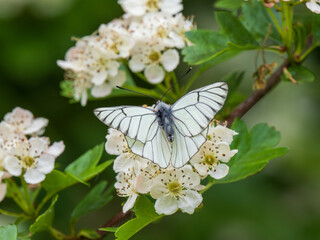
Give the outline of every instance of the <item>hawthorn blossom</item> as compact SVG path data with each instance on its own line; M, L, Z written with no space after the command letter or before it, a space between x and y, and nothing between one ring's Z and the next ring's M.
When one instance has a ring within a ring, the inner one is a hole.
M306 1L306 6L313 12L317 14L320 14L320 0L311 0L307 2Z
M150 83L155 84L159 83L163 81L165 75L165 71L170 72L174 70L178 66L179 62L179 54L176 49L170 49L162 51L164 48L158 42L152 43L146 43L142 42L136 45L132 51L132 56L129 61L129 65L130 69L134 72L139 72L143 71L146 78Z
M40 182L45 179L45 175L49 173L53 170L54 166L55 158L62 153L64 149L64 145L62 142L53 144L52 146L49 146L49 139L42 137L33 137L29 139L21 142L17 144L17 146L10 149L7 155L4 159L4 167L8 172L14 176L19 176L24 173L24 178L27 183L31 184L35 184Z
M115 186L117 193L118 196L124 197L128 197L127 201L126 202L123 207L123 211L124 213L131 209L133 207L136 200L138 196L138 192L135 189L136 182L136 178L134 174L132 173L119 172L116 178L117 181L114 186Z
M106 136L107 140L105 147L107 153L115 155L119 155L114 161L114 163L113 168L116 173L121 172L121 171L127 173L132 171L136 173L147 166L150 162L150 161L139 156L131 152L130 148L129 148L124 136L120 131L110 128L109 131L108 135Z
M200 178L198 174L193 171L191 165L186 165L179 169L174 169L174 168L162 171L159 175L156 176L151 187L150 192L151 196L156 200L155 205L155 209L158 214L163 214L170 215L174 213L179 209L183 212L190 214L192 214L197 207L201 204L202 200L202 195L196 191L200 188Z
M168 13L173 15L183 10L183 6L181 2L183 0L118 0L118 2L122 7L125 12L130 15L137 16L141 16L147 13L148 12L156 12L160 11Z
M43 133L44 129L48 124L48 120L45 118L36 118L35 120L33 114L29 111L19 107L15 107L12 112L6 114L4 118L4 122L5 122L11 126L14 130L20 131L25 134L29 135L34 134L39 135Z

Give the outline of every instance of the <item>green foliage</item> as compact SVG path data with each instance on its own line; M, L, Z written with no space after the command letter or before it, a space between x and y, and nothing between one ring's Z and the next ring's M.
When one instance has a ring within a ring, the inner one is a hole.
M267 11L262 2L254 0L255 1L251 1L243 2L241 10L242 10L242 16L241 20L246 29L257 39L260 40L264 39L268 33L269 29L269 27L271 27L269 36L273 40L278 43L281 43L281 37L278 31L277 30L275 25Z
M238 8L242 6L240 5L242 5L244 1L242 0L220 0L216 1L214 6L217 8L228 9L236 9Z
M53 199L48 209L36 219L36 221L31 225L29 229L31 233L34 233L44 231L49 229L52 225L53 220L54 216L54 206L58 199L58 195L56 195Z
M319 46L320 46L320 15L318 14L313 14L313 21L312 28L312 32L314 39L313 38L314 44L314 45Z
M71 220L74 220L87 214L102 207L112 200L113 196L111 194L113 190L114 189L112 185L105 191L107 185L107 181L101 181L101 182L97 184L94 188L92 188L90 192L80 201L71 214Z
M7 240L16 240L17 238L17 227L14 225L8 225L0 227L0 239Z
M301 65L298 65L294 64L290 66L289 65L288 69L283 72L282 76L282 80L293 81L295 80L298 83L309 82L313 82L315 78L315 76L310 70L305 67Z
M259 47L259 45L255 39L251 34L242 24L237 17L232 14L233 13L222 11L218 11L220 12L216 12L216 18L218 23L221 28L221 30L220 30L223 34L229 38L229 46L234 47L238 47L244 49L253 49Z
M157 214L154 209L154 203L146 197L140 196L137 200L134 207L134 211L136 216L136 218L130 220L118 228L115 234L116 238L120 240L125 240L130 238L131 237L144 227L153 222L161 218L163 216Z
M86 239L99 239L100 237L100 236L95 230L89 229L83 229L79 232L78 236Z
M216 180L215 183L228 183L236 181L243 179L260 171L267 165L269 161L275 158L285 155L288 151L288 149L284 147L274 147L280 142L280 133L272 127L270 127L266 124L258 124L252 128L253 129L249 132L244 122L240 120L236 120L232 125L232 129L239 133L238 135L234 136L234 140L231 146L231 149L238 149L238 153L232 158L228 164L230 167L230 171L227 176L220 180Z

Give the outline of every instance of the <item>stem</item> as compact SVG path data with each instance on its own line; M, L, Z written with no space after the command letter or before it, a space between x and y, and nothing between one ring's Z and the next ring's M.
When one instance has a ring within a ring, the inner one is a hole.
M61 232L58 230L52 227L50 227L49 230L52 236L57 239L74 240L79 239L79 238L71 236L66 235Z
M39 215L40 211L42 208L47 202L52 197L57 193L55 192L52 193L47 195L46 195L40 203L36 209L35 214L37 216Z
M275 24L278 31L281 37L283 38L283 35L280 25L271 9L269 8L267 8L267 10L270 16Z
M29 219L29 217L22 213L16 213L8 211L1 209L0 210L0 214L6 215L9 216L15 217L17 218L22 217L26 219Z
M316 47L317 49L317 45L314 45L312 46L305 51L298 59L298 62L302 62Z
M9 191L10 189L12 199L13 199L16 204L28 215L29 215L29 211L28 204L27 204L22 196L19 188L13 179L9 178L4 180L6 181Z
M35 210L33 204L32 206L32 202L30 198L30 194L29 193L27 184L25 180L24 179L23 175L20 175L21 184L23 189L23 191L27 205L28 205L28 209L29 209L31 214L33 214Z

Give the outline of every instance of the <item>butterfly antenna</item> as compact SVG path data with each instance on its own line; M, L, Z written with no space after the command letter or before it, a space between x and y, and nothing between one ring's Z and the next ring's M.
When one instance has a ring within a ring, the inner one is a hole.
M163 97L178 83L176 81L170 88L166 90L164 94L162 96L160 101L162 101ZM192 67L189 67L189 68L186 73L185 72L182 76L181 75L179 79L181 79L185 77L192 69Z
M159 100L154 97L143 93L141 93L133 90L127 89L119 86L115 86L118 88L122 90L124 90L134 93L146 96L152 98L157 101Z

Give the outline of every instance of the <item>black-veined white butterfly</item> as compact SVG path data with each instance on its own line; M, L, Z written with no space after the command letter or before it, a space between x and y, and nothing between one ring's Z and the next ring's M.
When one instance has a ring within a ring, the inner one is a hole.
M159 100L154 109L136 106L123 106L99 108L94 110L95 115L104 123L110 127L118 130L124 134L129 147L133 153L148 159L157 164L162 168L166 168L169 164L178 169L187 163L206 141L208 128L215 115L222 107L225 101L228 90L227 84L223 82L219 82L191 91L182 97L171 106Z

